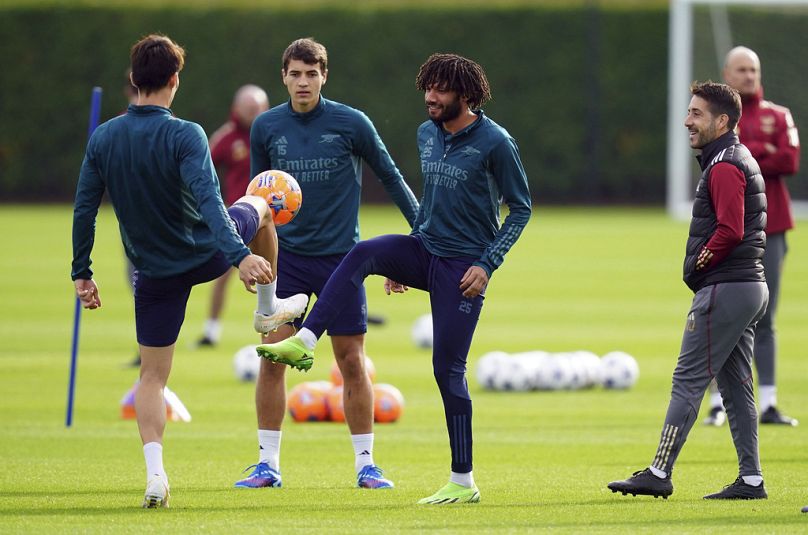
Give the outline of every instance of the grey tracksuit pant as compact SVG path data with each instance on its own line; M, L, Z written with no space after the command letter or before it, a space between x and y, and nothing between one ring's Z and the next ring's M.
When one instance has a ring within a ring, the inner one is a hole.
M775 330L775 317L777 308L782 270L787 248L785 233L767 234L767 245L762 261L769 293L769 304L766 312L758 323L755 331L754 350L754 359L760 385L775 386L776 341Z
M765 282L734 282L716 284L701 289L695 295L688 315L680 353L673 377L672 393L658 449L651 465L670 474L676 459L697 417L704 393L714 376L723 399L739 461L739 475L761 475L758 450L757 415L753 391L751 365L753 354L755 326L765 313L768 302L768 288Z

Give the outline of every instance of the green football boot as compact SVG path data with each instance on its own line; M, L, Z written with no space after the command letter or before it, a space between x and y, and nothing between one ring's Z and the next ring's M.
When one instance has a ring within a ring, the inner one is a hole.
M287 365L293 368L303 371L307 371L312 367L314 356L314 351L307 348L297 336L293 336L276 343L257 345L256 351L260 357L265 358L274 362Z
M480 499L480 493L476 486L470 488L451 482L450 482L431 496L419 500L417 504L440 505L444 505L460 503L478 503Z

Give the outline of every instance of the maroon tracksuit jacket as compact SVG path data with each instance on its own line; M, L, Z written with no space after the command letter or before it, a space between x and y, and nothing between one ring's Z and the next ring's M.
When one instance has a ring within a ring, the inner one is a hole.
M756 95L742 99L743 111L738 126L739 139L750 151L759 164L765 183L768 207L767 212L768 221L766 231L770 234L782 233L794 227L794 221L791 209L789 193L783 176L793 175L798 171L800 151L798 134L789 109L763 99L762 90Z

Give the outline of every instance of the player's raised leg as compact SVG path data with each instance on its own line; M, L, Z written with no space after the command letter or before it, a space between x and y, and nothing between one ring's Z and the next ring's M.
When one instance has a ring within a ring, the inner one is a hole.
M277 343L260 345L255 349L261 357L302 370L310 369L313 362L317 341L355 295L368 275L375 274L388 277L410 287L426 289L426 284L421 277L424 252L419 240L413 236L393 235L385 235L358 243L344 258L329 280L303 324L303 328L296 335Z
M278 240L272 216L265 199L257 196L248 195L239 199L235 204L243 203L250 204L258 211L260 222L258 230L253 240L247 245L253 253L263 257L271 263L273 274L273 281L268 284L257 284L258 304L254 316L254 329L261 334L266 334L302 315L308 303L308 296L304 294L297 294L285 299L276 298L277 274Z

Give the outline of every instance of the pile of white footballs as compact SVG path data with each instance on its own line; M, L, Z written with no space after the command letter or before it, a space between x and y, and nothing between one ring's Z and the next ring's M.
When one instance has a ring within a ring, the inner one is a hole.
M574 390L601 386L608 389L627 389L634 385L639 377L639 366L634 357L622 351L612 351L600 357L594 353L584 350L560 353L550 353L543 351L532 351L510 354L500 351L495 351L485 354L478 360L475 374L478 382L484 389L508 391L544 390ZM433 328L431 314L426 314L417 318L413 324L411 334L413 343L420 348L431 348L433 344Z
M620 351L612 351L600 357L591 351L578 351L558 353L550 353L543 351L532 351L513 354L497 351L487 353L478 360L475 373L478 383L484 388L492 390L513 391L540 390L575 390L601 386L608 389L627 389L635 384L639 376L639 367L636 360L630 354Z

